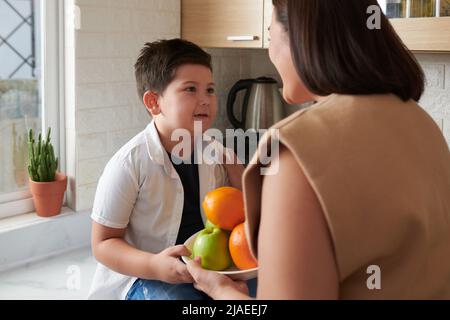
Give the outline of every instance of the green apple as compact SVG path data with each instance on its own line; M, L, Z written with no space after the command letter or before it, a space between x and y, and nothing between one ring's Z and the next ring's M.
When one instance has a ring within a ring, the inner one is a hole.
M209 229L218 228L217 226L213 224L210 220L207 219L205 225L205 229Z
M205 225L205 229L210 229L219 228L218 226L214 225L211 221L207 219ZM231 232L232 231L220 229L223 231L229 236L230 236Z
M231 266L232 260L229 251L228 243L229 241L229 234L218 228L204 228L196 237L192 250L192 257L201 257L201 264L202 268L212 270L219 271L224 270Z

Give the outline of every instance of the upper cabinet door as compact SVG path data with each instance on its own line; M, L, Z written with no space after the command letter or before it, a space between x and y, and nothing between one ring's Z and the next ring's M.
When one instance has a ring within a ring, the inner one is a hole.
M446 52L450 51L450 17L443 17L439 18L421 18L399 19L391 19L391 23L407 47L413 51Z
M264 0L181 0L181 38L191 41L203 47L238 48L263 48L263 38Z
M450 0L377 0L393 26L407 47L413 51L431 51L435 52L444 51L450 51Z

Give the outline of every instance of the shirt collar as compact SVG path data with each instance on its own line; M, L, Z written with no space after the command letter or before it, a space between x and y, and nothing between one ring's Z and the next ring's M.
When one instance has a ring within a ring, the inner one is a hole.
M172 164L166 151L163 146L158 132L154 121L153 119L146 129L147 151L152 161L157 164L164 166L166 172L170 177L176 178L176 172ZM203 152L208 145L212 144L216 150L221 149L218 145L218 141L206 141L200 138L202 140L200 143L202 147ZM204 151L202 155L197 154L197 157L203 156L203 162L210 163L216 162L215 159L210 158ZM194 152L200 152L197 148L199 142L195 140L194 145Z
M150 158L155 164L163 166L165 171L167 175L173 178L177 178L177 174L163 146L158 132L154 120L152 120L150 124L147 126L146 130L147 150Z
M164 149L161 142L154 120L152 120L145 130L146 132L147 150L150 157L153 162L159 165L164 165Z

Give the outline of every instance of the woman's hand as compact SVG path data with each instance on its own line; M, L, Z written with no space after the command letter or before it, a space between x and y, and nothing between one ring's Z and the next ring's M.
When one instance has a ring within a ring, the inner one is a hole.
M156 266L158 276L158 280L168 283L172 284L189 283L193 283L193 279L187 269L185 264L179 259L182 256L190 256L191 254L189 250L183 245L178 245L176 246L170 247L153 256L152 261L153 265Z
M194 279L194 286L195 288L204 292L214 299L219 300L239 300L250 299L247 284L241 281L234 281L226 276L213 271L202 269L199 256L194 261L190 260L187 264L187 269Z

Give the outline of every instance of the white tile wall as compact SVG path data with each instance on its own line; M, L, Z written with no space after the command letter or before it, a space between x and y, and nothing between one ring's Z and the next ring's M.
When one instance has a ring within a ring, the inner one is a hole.
M447 141L450 146L450 54L417 54L416 57L422 66L424 70L427 80L425 92L419 104L432 116L443 131Z
M213 63L213 74L216 85L216 90L218 97L218 112L215 123L212 125L222 130L232 127L227 116L226 105L228 93L232 87L238 80L248 78L255 78L263 76L275 78L281 87L281 79L272 63L270 61L267 50L251 49L206 49L207 52L211 54ZM236 104L236 116L240 111L239 107L241 102L238 97Z
M79 7L80 17L80 28L75 30L73 59L75 67L73 71L75 84L74 101L74 108L67 110L67 128L68 160L73 162L67 166L72 178L69 189L68 202L73 209L79 211L91 208L94 197L97 182L107 161L120 147L147 125L150 119L136 93L133 70L133 66L140 50L146 42L164 38L180 37L180 0L75 0L73 4Z
M95 193L97 185L97 183L91 183L93 184L79 185L77 188L76 198L77 203L77 207L86 208L92 208L94 200Z
M107 140L107 132L102 133L88 134L78 134L78 161L89 159L104 157L108 155Z

